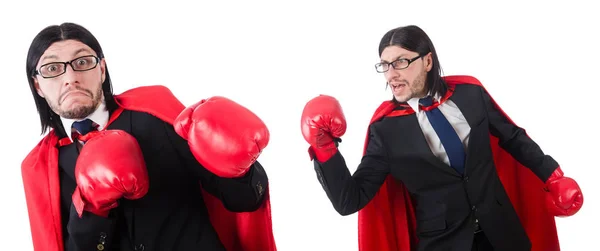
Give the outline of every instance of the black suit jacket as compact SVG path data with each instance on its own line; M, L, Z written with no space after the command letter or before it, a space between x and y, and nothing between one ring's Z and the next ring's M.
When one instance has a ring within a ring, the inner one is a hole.
M137 200L120 199L118 207L112 210L108 218L100 217L85 211L82 218L78 218L71 201L71 196L75 188L74 170L78 152L75 143L59 148L59 157L61 192L65 246L67 251L96 250L99 243L105 243L105 250L212 250L225 250L210 222L200 189L200 183L206 191L219 198L227 209L237 212L256 210L262 203L269 179L259 162L255 162L245 177L230 179L217 177L199 164L192 154L186 141L175 133L172 125L146 113L125 110L107 129L122 129L136 138L142 150L147 167L150 187L146 196Z
M336 210L343 215L352 214L363 208L373 197L383 183L388 174L401 181L409 191L415 205L419 246L419 250L471 250L474 233L474 220L478 219L481 227L496 250L531 250L531 244L497 174L490 145L490 133L500 139L499 144L517 160L536 174L544 182L558 166L554 159L544 154L538 145L526 135L525 131L511 123L497 108L483 88L473 85L463 84L457 86L450 99L459 107L471 128L464 175L458 173L431 152L414 114L405 116L383 118L369 126L369 141L365 155L355 173L351 175L340 152L324 163L314 162L319 180Z

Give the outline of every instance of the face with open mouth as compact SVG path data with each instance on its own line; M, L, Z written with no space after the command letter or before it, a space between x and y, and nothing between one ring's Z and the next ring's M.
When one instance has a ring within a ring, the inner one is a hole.
M426 92L425 84L426 82L427 72L431 70L432 66L431 59L431 54L428 54L411 62L409 61L420 55L416 52L410 51L396 45L392 45L384 49L381 55L381 63L393 63L388 66L388 70L384 73L387 83L391 90L396 100L400 102L405 102L412 98L425 96Z

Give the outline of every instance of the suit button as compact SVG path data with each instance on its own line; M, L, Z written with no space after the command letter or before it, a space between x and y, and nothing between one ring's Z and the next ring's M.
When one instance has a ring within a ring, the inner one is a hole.
M468 182L469 178L468 176L464 176L463 179L465 182Z
M256 185L258 192L259 195L262 195L263 193L263 187L261 183L259 181L257 185Z
M97 250L99 251L103 251L105 248L104 243L105 245L107 234L105 232L101 232L100 234L99 243L97 245Z
M143 244L139 244L135 247L135 251L141 251L145 250L145 246Z
M472 211L477 211L477 207L476 206L472 206Z

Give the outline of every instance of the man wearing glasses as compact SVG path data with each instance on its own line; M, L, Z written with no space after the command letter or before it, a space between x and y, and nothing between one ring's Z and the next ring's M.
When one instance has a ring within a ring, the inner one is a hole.
M69 23L44 28L34 39L28 52L26 70L30 88L38 110L43 133L49 132L22 162L22 172L34 249L51 251L102 250L276 250L271 227L268 178L264 169L256 160L269 141L269 131L261 120L249 110L224 97L212 97L185 108L166 87L158 86L146 86L133 89L119 95L113 95L109 73L102 49L94 36L82 26ZM225 112L236 113L236 119L220 116Z
M336 210L343 216L358 212L359 247L361 251L382 250L388 251L421 250L504 250L508 251L533 250L538 251L559 250L559 246L554 217L570 216L578 212L583 203L583 195L577 183L564 175L559 165L551 156L546 155L535 142L502 111L478 80L469 76L442 76L435 49L427 34L417 26L406 26L391 30L384 35L379 46L380 63L375 64L377 72L383 73L393 95L392 100L383 102L373 116L366 137L364 154L355 174L350 173L337 146L346 129L344 114L338 101L331 96L321 95L307 102L302 115L302 134L310 145L309 149L319 181Z

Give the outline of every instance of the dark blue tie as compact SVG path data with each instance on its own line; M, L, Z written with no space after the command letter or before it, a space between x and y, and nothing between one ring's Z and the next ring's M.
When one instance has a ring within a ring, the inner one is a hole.
M82 137L92 131L97 130L98 125L91 120L90 119L86 119L82 121L74 122L72 125L72 132L71 130L72 139L77 143L78 147L82 147L87 139L83 138Z
M89 119L84 119L86 120L75 122L72 125L72 126L77 132L79 134L83 136L84 135L85 135L94 129L93 122Z
M464 170L465 154L463 145L458 135L446 118L441 112L438 107L425 112L431 124L439 138L449 158L450 164L458 173L463 174ZM429 96L418 101L425 107L431 106L433 103L432 97Z

